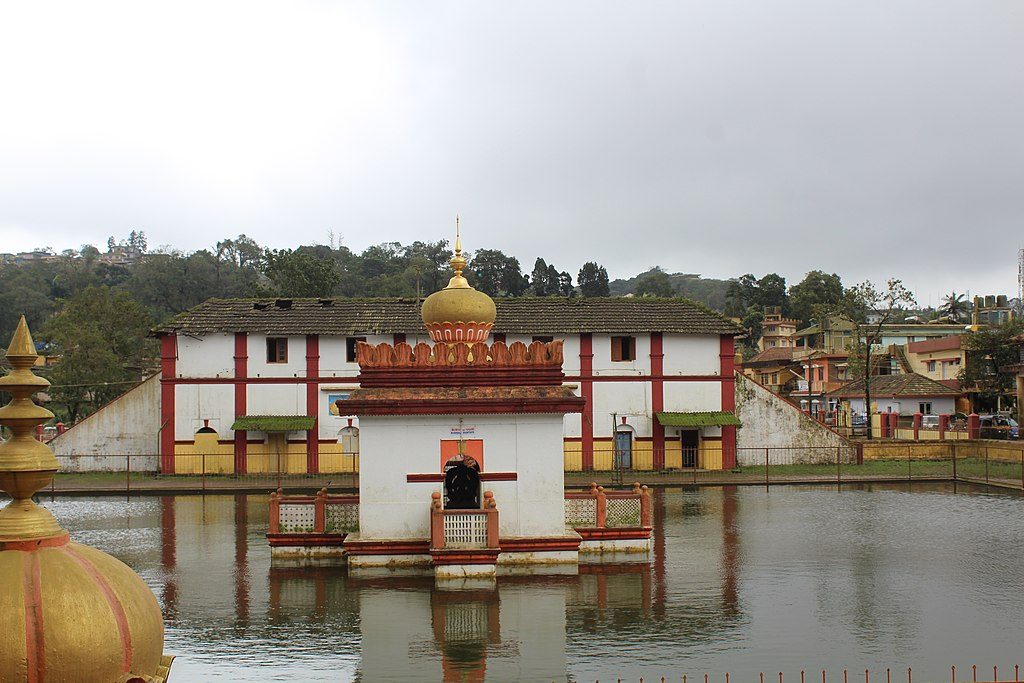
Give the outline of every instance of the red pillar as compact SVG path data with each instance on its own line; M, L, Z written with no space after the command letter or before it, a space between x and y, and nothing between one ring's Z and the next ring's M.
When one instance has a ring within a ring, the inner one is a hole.
M580 361L581 395L586 401L584 408L581 414L581 430L582 470L587 471L593 470L593 462L594 458L593 449L594 440L593 431L593 383L592 379L593 365L593 345L591 333L581 333L580 338Z
M922 415L920 412L916 412L913 416L913 436L914 440L919 440L920 436L920 432L922 424Z
M314 417L314 423L312 427L307 433L307 472L312 473L319 473L318 447L319 439L319 385L317 381L319 374L319 335L306 335L306 407L307 415Z
M735 412L735 354L734 337L730 335L720 336L721 396L722 411L729 412ZM735 468L737 463L736 442L736 426L723 426L722 431L722 461L723 469L727 470Z
M664 428L657 419L657 413L664 411L664 383L663 379L664 369L663 334L659 332L653 332L650 339L650 360L652 381L651 385L652 397L652 431L653 469L657 471L665 469L665 432Z
M161 472L165 474L173 474L175 470L174 448L175 440L175 389L174 380L176 376L176 335L168 334L161 337L161 416L160 439Z
M234 346L234 372L235 376L234 389L234 416L237 418L246 414L247 408L247 365L248 357L247 332L235 333ZM247 470L247 431L237 429L234 433L234 470L236 474L245 474Z
M945 437L945 433L949 427L950 415L946 414L940 414L938 424L939 439L944 441Z
M967 423L968 437L971 439L976 439L980 438L980 416L976 413L971 412L967 419Z

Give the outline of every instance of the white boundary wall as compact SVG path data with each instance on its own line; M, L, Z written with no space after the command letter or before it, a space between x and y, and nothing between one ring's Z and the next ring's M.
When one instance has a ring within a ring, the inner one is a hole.
M61 471L125 471L126 455L131 457L131 467L133 471L157 472L159 465L160 395L160 374L157 373L51 440L49 444L57 456Z
M853 452L850 442L842 436L812 419L781 397L737 372L736 379L736 414L743 426L737 430L737 461L739 465L764 465L764 449L768 447L770 464L825 463L835 463L837 447L844 461L849 461Z

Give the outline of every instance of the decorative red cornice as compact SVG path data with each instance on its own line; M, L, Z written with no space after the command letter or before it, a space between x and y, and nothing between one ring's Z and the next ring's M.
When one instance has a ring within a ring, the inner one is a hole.
M563 384L565 379L560 367L548 366L527 366L515 368L486 367L399 368L385 368L363 369L358 377L359 385L366 388L391 387L496 386L557 386Z
M562 364L562 341L534 342L528 346L518 341L510 345L499 341L488 345L482 342L453 344L437 343L432 346L422 343L412 347L405 343L372 345L362 342L357 345L357 358L361 370L358 380L362 387L413 386L464 386L557 385L563 383Z
M344 402L346 412L353 415L361 416L434 415L463 414L561 414L582 412L585 403L583 399L575 397L560 398L488 399L453 400L449 399L432 400L428 399L416 399L397 402L350 399Z

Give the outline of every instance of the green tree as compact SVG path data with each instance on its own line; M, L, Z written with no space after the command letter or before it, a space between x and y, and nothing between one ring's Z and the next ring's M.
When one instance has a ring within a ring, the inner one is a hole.
M550 268L543 258L538 257L535 262L534 268L530 277L530 291L533 295L542 297L557 294L557 282L553 283L550 282Z
M668 275L663 271L657 269L647 274L638 280L635 291L636 296L655 297L672 297L675 293Z
M850 350L850 370L853 376L859 375L863 380L865 413L871 414L871 383L875 350L881 343L883 326L894 321L903 308L916 306L915 296L897 279L889 279L884 291L868 280L847 290L838 305L820 307L813 317L823 321L828 315L835 315L853 324L853 346ZM867 431L867 438L871 438L870 427Z
M341 274L334 261L320 258L292 250L268 250L265 254L264 273L268 282L259 289L267 295L290 297L321 297L330 296L341 279Z
M559 295L565 297L571 297L576 295L571 276L568 272L562 271L564 272L557 273L558 291Z
M472 277L472 283L475 288L493 297L521 296L526 291L529 285L529 281L522 273L518 259L506 255L498 250L482 249L476 251L469 263L468 269Z
M965 351L965 362L958 375L961 386L977 389L980 401L990 406L1007 404L1015 393L1017 372L1009 367L1021 363L1021 336L1024 332L1024 322L1018 319L1011 319L998 326L987 327L963 335L961 343ZM1018 406L1018 415L1023 408Z
M758 279L753 275L748 273L730 282L727 290L725 311L728 316L743 317L751 306L763 309L768 306L779 306L785 315L789 313L789 298L787 294L785 278L775 273L770 273Z
M577 280L582 297L606 297L610 295L609 286L609 280L607 270L595 262L586 262L579 272Z
M953 291L943 299L943 303L939 308L939 312L943 315L948 317L955 322L961 322L966 318L970 306L964 294L959 294Z
M146 336L154 321L147 310L124 291L118 291L102 286L90 286L72 298L60 300L58 312L42 326L40 338L49 345L48 352L58 355L61 359L52 370L52 384L49 393L54 403L62 408L68 422L74 423L126 390L130 383L141 379L144 374L155 366L156 349L155 342Z
M836 274L827 274L820 270L815 270L808 273L802 281L790 288L789 293L790 313L805 325L809 324L813 318L815 310L819 310L823 308L833 308L839 304L842 299L844 291L840 276Z

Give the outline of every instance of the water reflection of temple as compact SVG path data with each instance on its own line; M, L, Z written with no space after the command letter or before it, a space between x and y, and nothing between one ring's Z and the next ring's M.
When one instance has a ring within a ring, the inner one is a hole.
M488 583L455 585L455 590L440 589L431 576L358 576L336 567L272 567L262 532L267 522L265 496L162 497L154 509L160 529L158 580L155 587L172 627L197 629L212 639L273 639L287 633L290 647L298 644L313 657L352 656L352 673L364 680L410 679L463 681L524 679L561 680L588 662L606 671L622 656L613 652L591 654L588 648L606 647L610 632L628 638L707 640L733 627L743 611L738 576L742 545L737 523L740 509L737 491L708 489L697 495L676 489L659 492L652 503L656 532L651 564L615 565L580 565L578 575L501 576Z

